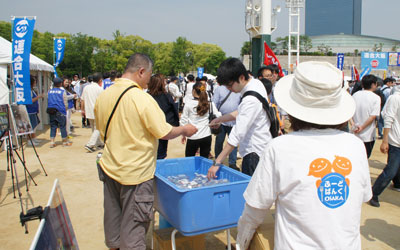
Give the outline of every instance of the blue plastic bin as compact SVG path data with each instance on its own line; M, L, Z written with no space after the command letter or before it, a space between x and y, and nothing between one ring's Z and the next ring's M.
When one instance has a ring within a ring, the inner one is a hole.
M157 211L162 214L170 224L184 235L188 236L235 227L243 211L245 202L243 195L251 177L223 165L217 173L218 179L228 179L229 183L220 184L213 186L202 187L190 189L181 189L167 179L168 176L174 176L180 174L186 174L191 180L195 177L194 173L207 174L208 170L212 163L211 160L201 157L187 157L174 159L158 160L155 177L155 201L154 205Z

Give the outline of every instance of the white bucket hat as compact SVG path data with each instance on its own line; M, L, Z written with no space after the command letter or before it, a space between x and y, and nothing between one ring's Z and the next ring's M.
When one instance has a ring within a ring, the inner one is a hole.
M342 87L343 79L342 71L341 71L328 62L319 62L312 61L299 64L295 71L294 75L285 76L278 81L274 90L274 96L277 102L278 106L292 116L300 120L315 124L326 125L335 125L343 123L347 121L354 115L355 109L355 102L349 93Z

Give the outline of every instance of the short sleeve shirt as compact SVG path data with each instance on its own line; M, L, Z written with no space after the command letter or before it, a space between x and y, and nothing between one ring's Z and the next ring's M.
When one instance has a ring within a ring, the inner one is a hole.
M135 83L128 79L118 78L113 85L102 92L97 99L95 107L96 126L99 131L103 140L107 122L116 101L123 91L130 86L134 84L139 87L128 90L122 98L118 106L110 123L107 134L107 139L102 157L100 160L100 164L105 173L111 178L123 185L137 185L154 177L158 144L158 139L163 137L171 131L172 126L167 123L163 112L153 97L146 93Z
M361 140L349 133L331 129L311 130L295 132L278 137L271 141L261 156L260 161L244 194L245 201L252 207L260 209L269 209L275 201L276 209L275 249L361 249L360 230L360 223L362 203L368 201L372 195L368 163L364 146Z
M353 119L356 125L361 125L371 116L380 116L380 104L381 102L380 97L371 91L365 90L356 92L353 96L356 104L356 110ZM366 142L370 142L375 140L376 134L376 126L374 121L369 126L359 133L357 135L362 141Z

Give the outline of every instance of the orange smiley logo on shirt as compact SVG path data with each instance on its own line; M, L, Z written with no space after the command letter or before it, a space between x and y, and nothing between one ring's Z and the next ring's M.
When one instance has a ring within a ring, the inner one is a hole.
M346 157L335 156L335 159L332 164L335 172L340 174L344 176L346 176L351 173L352 169L352 165L349 159L345 158Z
M311 175L318 178L321 178L326 175L330 173L331 173L332 167L332 165L329 160L328 160L324 158L317 158L310 163L309 170L309 174L307 175Z

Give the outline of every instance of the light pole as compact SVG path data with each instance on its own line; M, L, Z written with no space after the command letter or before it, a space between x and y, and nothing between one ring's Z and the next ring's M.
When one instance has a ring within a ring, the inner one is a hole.
M300 43L300 8L304 8L304 0L286 0L286 7L289 8L289 26L288 47L288 66L291 70L288 70L289 74L290 74L293 68L291 61L291 56L293 52L296 52L296 63L299 63ZM296 34L297 38L297 44L296 49L292 50L291 40L291 36ZM297 21L297 29L294 29L293 24L292 26L292 21Z
M251 39L251 45L252 49L251 58L251 69L254 75L256 74L258 70L261 66L263 62L264 53L264 47L263 45L265 41L270 47L271 39L271 0L246 0L245 13L245 28Z

